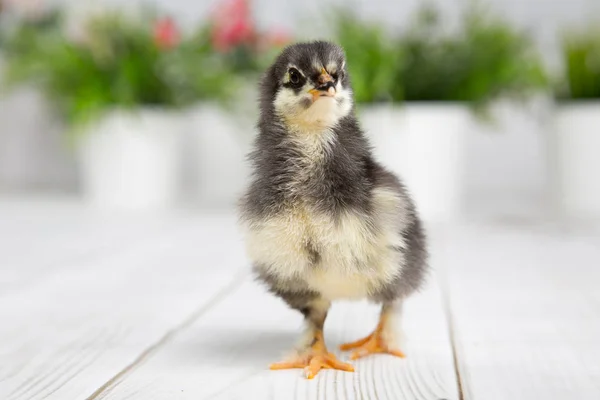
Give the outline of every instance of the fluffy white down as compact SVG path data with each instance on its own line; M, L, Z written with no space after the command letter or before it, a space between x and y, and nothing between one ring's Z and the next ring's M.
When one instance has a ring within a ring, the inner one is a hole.
M255 221L248 226L247 243L249 256L258 265L265 266L267 272L281 278L299 278L305 281L310 288L320 293L328 300L362 298L373 292L396 277L400 273L403 262L401 253L394 251L391 247L404 247L404 242L399 232L401 200L394 194L383 189L376 189L374 201L378 218L373 221L355 213L348 212L340 217L336 224L331 216L313 211L309 206L297 206L280 215L265 220ZM306 249L307 242L316 245L321 257L318 265L313 265ZM376 225L375 229L369 225L369 221Z

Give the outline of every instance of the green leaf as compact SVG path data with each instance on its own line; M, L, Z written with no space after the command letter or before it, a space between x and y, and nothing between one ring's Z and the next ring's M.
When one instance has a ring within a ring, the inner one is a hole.
M32 24L24 20L19 22L13 31L6 39L7 64L4 82L10 87L28 82L38 85L49 100L73 127L81 126L115 107L131 108L148 106L183 107L205 99L216 99L223 101L231 96L231 70L211 48L209 31L205 26L185 38L172 49L160 49L155 42L153 29L158 13L148 12L138 16L127 16L118 12L107 12L85 21L83 37L75 41L65 36L62 18L56 17L50 22Z

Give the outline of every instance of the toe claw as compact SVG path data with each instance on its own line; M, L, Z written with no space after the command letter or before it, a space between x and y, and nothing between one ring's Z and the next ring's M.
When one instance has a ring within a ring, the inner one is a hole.
M313 379L318 373L321 369L327 366L319 357L314 357L310 362L310 363L305 369L306 378L311 379Z

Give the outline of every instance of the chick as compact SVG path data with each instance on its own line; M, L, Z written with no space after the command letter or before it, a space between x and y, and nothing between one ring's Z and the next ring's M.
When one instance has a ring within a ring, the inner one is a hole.
M245 233L248 253L258 278L266 284L271 292L302 313L305 319L306 331L290 360L270 365L272 369L304 368L306 377L313 378L323 367L353 372L352 365L339 361L324 345L323 326L332 301L340 299L367 299L382 305L379 323L369 337L340 346L342 350L354 350L350 358L355 359L372 353L385 353L404 357L396 342L396 327L403 300L421 286L425 274L427 253L424 233L411 198L397 177L376 162L355 115L351 87L343 48L328 42L317 41L292 45L283 50L261 81L259 132L250 159L253 165L253 179L241 202L241 220Z

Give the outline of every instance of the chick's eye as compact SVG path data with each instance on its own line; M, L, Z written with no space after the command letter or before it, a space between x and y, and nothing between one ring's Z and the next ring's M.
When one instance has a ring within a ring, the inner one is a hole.
M293 68L289 70L289 81L293 84L297 84L300 82L301 78L299 71Z

